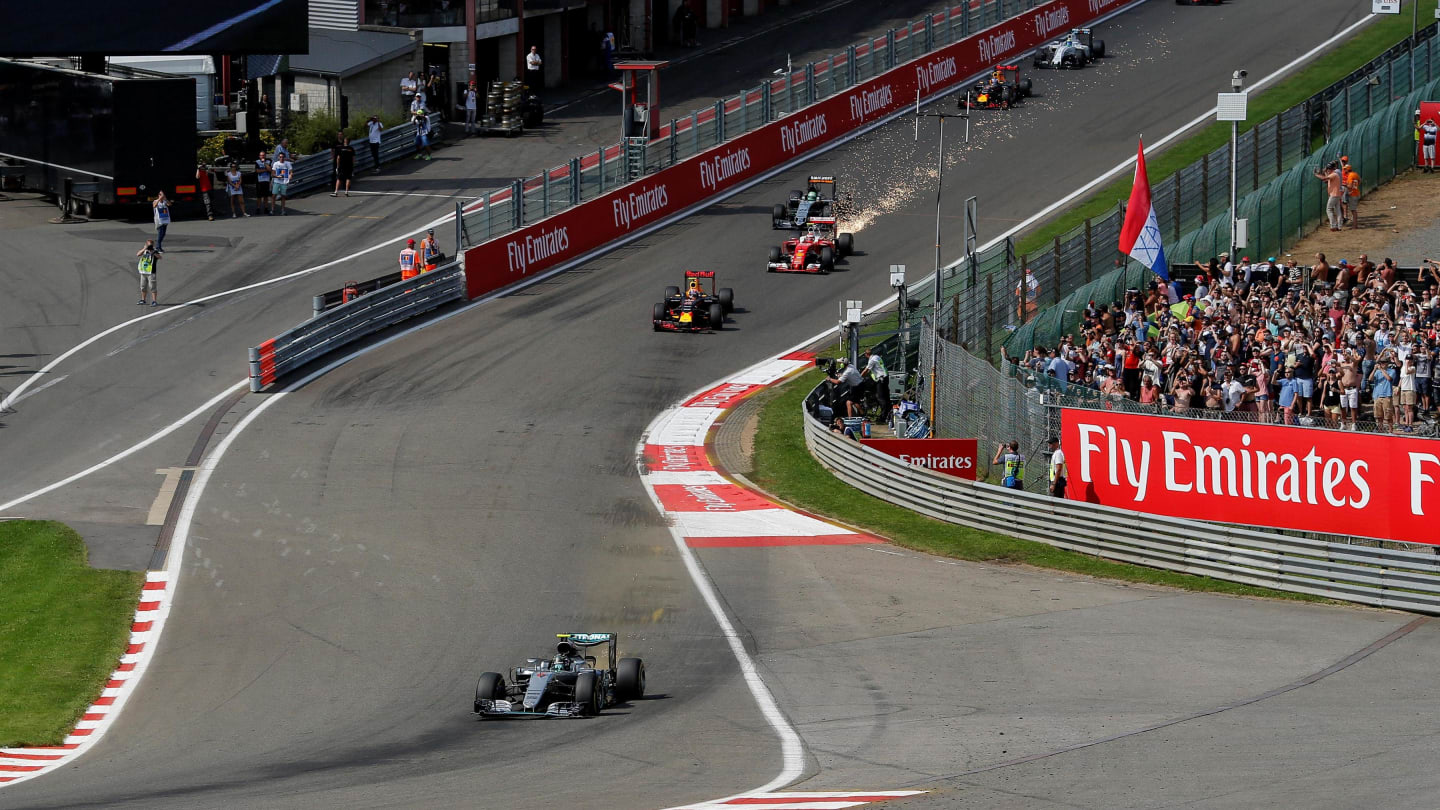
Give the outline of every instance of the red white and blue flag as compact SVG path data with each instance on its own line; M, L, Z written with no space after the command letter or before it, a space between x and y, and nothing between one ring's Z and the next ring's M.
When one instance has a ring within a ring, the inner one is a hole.
M1119 251L1129 256L1149 269L1166 282L1170 280L1159 227L1152 201L1146 166L1142 139L1139 146L1136 172L1119 241Z

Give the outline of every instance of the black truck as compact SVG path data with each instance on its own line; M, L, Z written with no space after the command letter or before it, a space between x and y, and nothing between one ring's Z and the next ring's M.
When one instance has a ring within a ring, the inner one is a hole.
M87 214L95 206L147 205L161 189L173 200L196 199L196 173L195 87L190 78L89 73L44 63L0 59L0 174L13 183L17 178L24 189L62 197L69 179L72 183L71 209Z

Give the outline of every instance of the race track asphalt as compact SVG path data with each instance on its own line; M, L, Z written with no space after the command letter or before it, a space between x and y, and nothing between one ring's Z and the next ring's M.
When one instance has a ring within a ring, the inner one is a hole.
M806 338L833 322L836 300L884 296L889 263L928 266L930 205L934 143L900 122L584 266L375 350L281 399L234 444L201 503L170 625L138 694L97 750L60 772L2 791L6 807L376 807L669 806L754 788L780 771L779 750L634 474L633 445L656 412L687 392ZM1385 794L1416 806L1435 786L1419 758L1434 742L1424 688L1405 688L1430 668L1428 625L1315 684L1216 715L1206 711L1305 680L1408 622L1399 614L1196 595L856 548L706 551L701 557L808 750L807 789L933 789L915 806L1100 806L1326 804ZM1153 1L1105 26L1112 57L1091 71L1036 75L1040 98L978 129L947 172L946 221L957 231L961 198L980 196L983 240L1132 153L1137 132L1164 133L1209 107L1234 65L1261 76L1355 19L1354 2L1313 0L1187 9ZM175 418L240 375L242 346L305 311L294 292L246 297L180 325L119 336L73 367L79 378L36 395L18 453L63 450L47 476L94 455L94 436L123 437ZM653 698L585 722L478 723L467 714L476 672L544 652L560 630L618 630L625 651L648 659ZM856 257L829 278L765 275L769 207L813 170L849 178L866 211ZM158 484L149 471L182 458L195 434L183 431L94 479L26 505L28 512L65 517L144 511ZM741 307L720 334L656 335L648 327L649 305L685 266L717 269ZM282 246L312 260L360 237L315 221ZM254 236L220 259L233 275L279 254L281 246ZM1196 720L1058 755L1060 749L1195 715ZM1047 752L1055 755L974 775L977 769Z

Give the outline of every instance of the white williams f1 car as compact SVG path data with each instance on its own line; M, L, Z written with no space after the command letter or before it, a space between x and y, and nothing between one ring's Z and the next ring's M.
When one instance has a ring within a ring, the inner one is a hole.
M497 672L483 672L478 679L473 711L482 718L516 716L543 717L577 717L598 715L607 707L642 698L645 692L645 667L640 658L617 658L617 636L613 633L560 633L553 659L529 658L524 665L511 668L508 680ZM585 653L598 646L607 652L604 664L599 664L596 657Z
M1094 37L1093 28L1077 28L1068 33L1064 38L1041 46L1035 53L1034 68L1065 69L1078 69L1095 60L1105 56L1105 42Z

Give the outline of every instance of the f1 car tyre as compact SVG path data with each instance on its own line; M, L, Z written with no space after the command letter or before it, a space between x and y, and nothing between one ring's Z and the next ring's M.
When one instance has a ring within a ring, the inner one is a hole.
M666 286L663 297L667 299L679 296L680 292L679 288L676 286Z
M654 331L662 331L662 327L658 324L666 317L665 303L655 303L652 308L652 323Z
M1093 57L1097 59L1105 57L1105 44L1103 40L1094 40L1092 47L1092 51Z
M597 674L592 671L579 673L575 683L575 702L581 704L581 714L587 716L599 715L601 708Z
M770 247L768 257L769 262L775 263L781 261L781 249L778 247Z
M725 314L725 308L719 303L713 303L709 309L709 315L710 325L713 330L718 331L722 330Z
M726 314L733 312L734 306L734 296L732 288L719 288L717 292L717 297L723 308Z
M1019 95L1022 97L1030 97L1032 93L1033 87L1032 81L1027 78L1021 80L1019 84Z
M503 679L499 673L491 672L484 672L479 677L477 685L475 698L476 702L475 707L476 712L480 710L479 701L502 699L506 698L506 691Z
M841 256L849 256L853 251L853 235L849 233L839 233L836 243Z
M782 220L786 218L787 214L786 208L784 204L774 204L772 211L772 218L775 220Z
M617 662L616 685L617 698L622 701L636 700L644 697L645 691L645 672L643 661L638 658L622 658Z
M827 270L833 269L835 261L835 257L834 250L828 246L823 246L820 252L820 265L822 269Z

